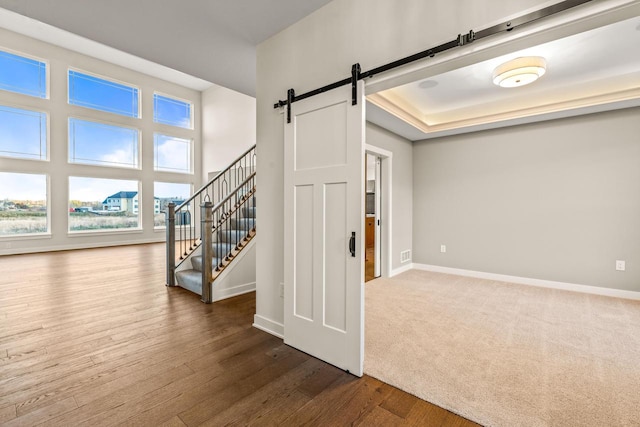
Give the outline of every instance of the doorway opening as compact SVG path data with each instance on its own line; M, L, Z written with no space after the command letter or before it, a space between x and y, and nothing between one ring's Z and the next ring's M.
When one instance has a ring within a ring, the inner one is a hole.
M389 151L366 143L365 149L364 180L364 204L365 208L364 227L364 249L363 253L364 271L364 282L380 277L391 277L391 237L392 211L391 207L392 195L392 161L393 153Z
M365 282L381 276L381 250L380 252L381 234L380 232L381 224L380 218L381 214L381 167L382 160L378 155L371 153L366 153L365 160L365 249Z

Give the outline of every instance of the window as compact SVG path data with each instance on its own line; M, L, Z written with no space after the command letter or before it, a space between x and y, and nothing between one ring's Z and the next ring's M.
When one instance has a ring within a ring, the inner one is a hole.
M0 51L0 89L1 89L40 98L47 98L46 78L47 66L44 62L10 53L4 51Z
M154 122L189 129L193 129L192 118L192 104L188 102L156 94L154 94Z
M98 110L121 115L128 117L139 117L139 90L134 87L86 74L81 73L73 70L68 70L68 96L69 104Z
M71 118L69 118L69 162L106 166L114 166L132 168L139 168L139 131L135 129Z
M77 177L69 177L69 230L73 232L87 231L132 229L139 228L139 211L136 203L139 198L139 181Z
M44 233L48 232L47 207L47 175L0 172L0 236L8 236Z
M187 139L178 138L156 133L154 136L154 170L159 171L185 173L192 173L191 158L191 149L192 141Z
M91 67L77 68L91 58L58 49L47 49L47 45L16 35L0 42L0 245L6 253L21 252L33 245L22 240L37 240L55 247L73 245L79 236L90 236L99 246L101 238L113 242L146 240L165 225L164 211L170 200L177 204L190 197L199 165L195 158L199 121L195 116L201 104L198 92L115 65L93 63ZM185 214L176 220L180 224L191 224L191 215ZM67 199L67 203L51 203L57 195ZM57 234L62 226L64 236ZM200 209L194 203L191 209Z
M0 156L21 158L26 159L46 160L47 156L47 116L45 113L9 107L0 105Z
M188 199L191 195L191 184L182 183L154 182L154 227L165 227L165 212L169 203L173 203L178 206Z

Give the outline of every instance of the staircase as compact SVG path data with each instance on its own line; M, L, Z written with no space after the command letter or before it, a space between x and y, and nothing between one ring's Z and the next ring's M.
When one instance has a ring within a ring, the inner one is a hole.
M180 286L201 296L204 303L212 303L212 290L216 280L225 269L229 267L256 234L255 144L180 206L170 205L166 214L167 234L167 286Z
M211 253L212 279L214 280L229 264L255 235L255 215L256 211L255 202L255 197L252 197L248 206L242 206L239 217L230 219L228 227L218 230L214 233L214 240L211 245ZM202 295L202 287L203 255L194 255L189 257L192 268L181 270L176 272L176 280L178 285L199 295Z

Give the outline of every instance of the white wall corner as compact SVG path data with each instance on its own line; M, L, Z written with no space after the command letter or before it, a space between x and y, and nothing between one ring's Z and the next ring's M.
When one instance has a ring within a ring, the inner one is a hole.
M266 318L255 313L254 318L253 328L254 327L284 340L284 326L283 324Z
M446 267L424 264L415 263L411 265L414 269L483 279L526 285L554 289L584 293L612 297L634 300L640 300L640 292L584 285L530 278L482 272Z
M410 270L415 268L413 263L409 263L409 264L404 265L391 271L390 277L393 277Z

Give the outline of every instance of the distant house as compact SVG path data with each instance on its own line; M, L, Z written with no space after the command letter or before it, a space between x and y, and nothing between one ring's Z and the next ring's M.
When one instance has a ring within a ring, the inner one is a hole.
M103 210L114 211L125 211L130 213L137 214L139 210L138 203L138 191L121 191L106 198L103 202Z
M134 214L138 214L139 208L138 192L134 191L121 191L108 197L102 202L103 210L112 211L125 211ZM160 199L154 196L154 214L160 213Z

